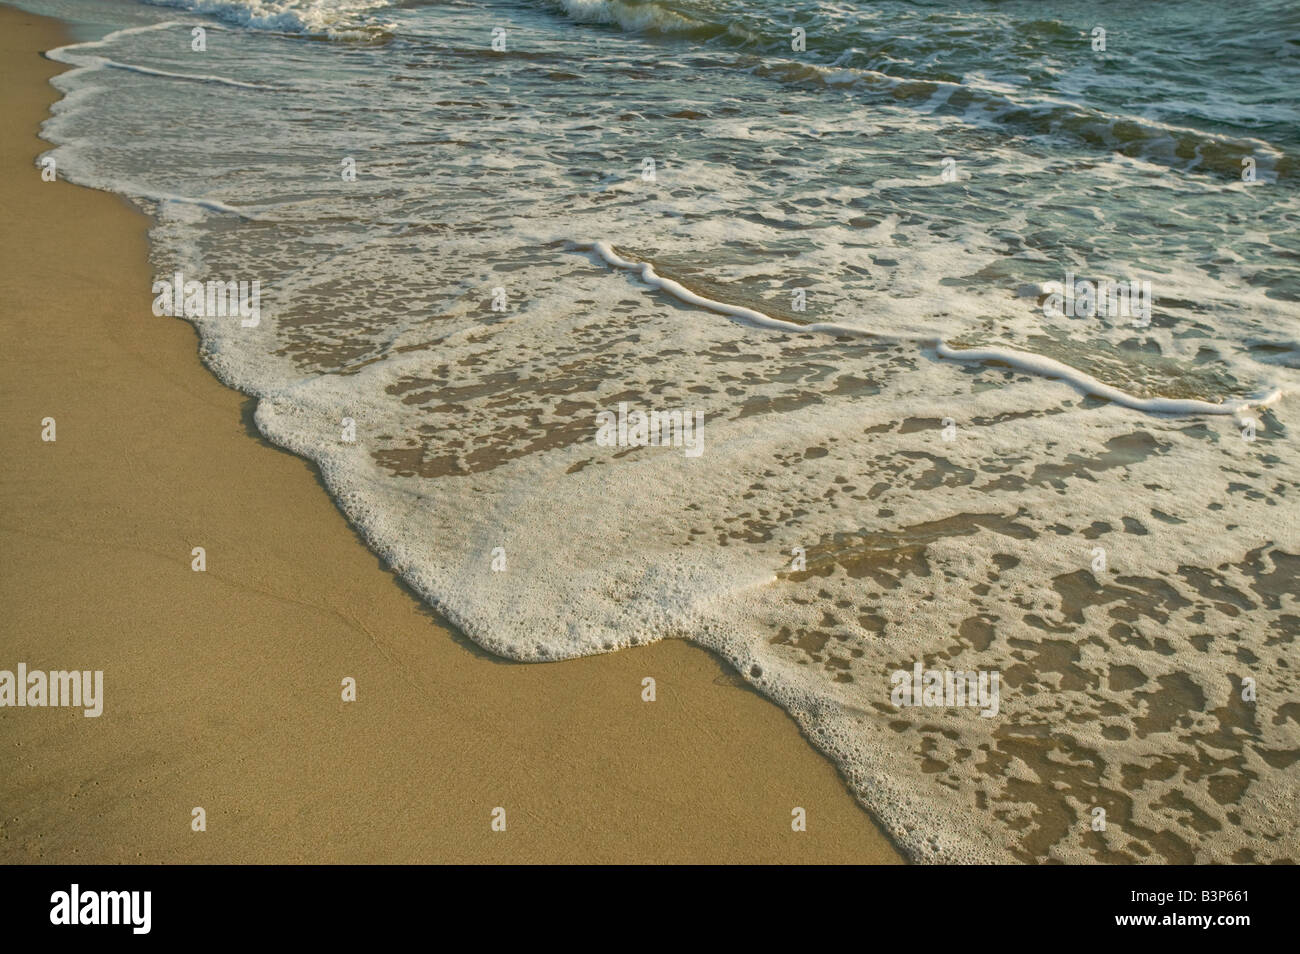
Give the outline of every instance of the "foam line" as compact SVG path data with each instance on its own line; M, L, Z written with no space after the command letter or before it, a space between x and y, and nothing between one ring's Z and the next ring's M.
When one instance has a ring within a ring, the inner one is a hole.
M146 190L132 190L131 194L137 197L160 203L172 202L181 204L192 205L211 211L226 214L231 214L250 221L263 221L263 217L214 199L191 197L173 193L159 192L153 192Z
M751 326L792 333L810 333L915 342L934 349L939 357L957 361L1004 364L1035 375L1065 382L1083 393L1105 399L1128 408L1148 413L1176 415L1229 415L1272 405L1281 399L1283 392L1276 387L1260 398L1218 403L1194 399L1140 398L1105 383L1078 369L1042 355L999 347L955 349L941 339L902 335L884 335L837 323L813 323L804 325L772 317L756 310L711 299L691 291L675 281L659 276L649 262L635 262L621 257L604 241L575 243L577 248L593 250L611 266L637 273L646 284L669 293L681 301L738 319Z
M171 72L119 62L100 56L80 56L70 52L105 46L120 37L174 27L188 25L179 21L169 20L164 22L114 31L97 40L67 45L50 50L45 54L49 59L85 70L112 68L151 76L217 84L250 89L273 89L274 87L240 81L216 75L206 74L188 74Z
M145 67L117 62L112 60L96 57L100 61L99 66L113 68L145 75L197 82L212 83L240 88L266 90L277 88L261 84L244 82L212 74L188 74L171 72Z
M1216 403L1194 399L1140 398L1106 384L1075 368L1045 356L998 347L956 350L941 340L936 343L936 351L941 357L962 361L1002 363L1042 377L1061 380L1090 395L1100 397L1129 408L1150 413L1181 415L1213 414L1217 415L1234 414L1256 407L1270 406L1282 397L1281 389L1274 389L1261 398L1253 400L1238 400Z
M881 337L857 328L831 323L816 323L804 325L776 318L746 307L716 301L694 293L677 282L657 275L650 263L639 263L624 259L615 253L609 244L603 241L577 243L577 247L596 251L609 264L619 268L637 272L646 284L668 292L684 302L737 318L749 325L794 333L817 333L858 337Z
M70 50L92 48L104 46L123 36L155 31L172 27L189 25L180 21L169 20L161 22L139 26L125 28L113 31L96 40L70 44L50 50L45 55L62 63L67 61L60 59L58 55Z

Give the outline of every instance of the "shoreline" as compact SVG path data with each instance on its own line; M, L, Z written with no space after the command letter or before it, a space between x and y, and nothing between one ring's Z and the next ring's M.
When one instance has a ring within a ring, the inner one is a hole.
M0 792L0 862L873 862L903 861L830 763L801 734L793 720L707 651L681 639L556 663L514 663L489 654L443 624L364 544L324 490L314 465L262 439L251 422L255 401L220 384L198 359L196 330L181 319L153 318L146 218L119 196L40 178L38 128L58 94L47 80L65 68L39 54L68 40L58 22L0 5L5 61L5 233L11 264L2 279L9 341L4 353L2 598L8 613L0 668L103 670L103 715L87 719L77 710L7 709L0 713L0 744L12 760ZM658 701L640 700L645 675L657 679ZM357 702L340 700L342 678L356 678ZM791 832L791 810L807 810L808 831ZM490 812L506 808L507 832L492 832ZM205 808L207 831L191 831L192 808ZM57 441L40 440L45 417L56 418ZM205 547L207 571L190 569L195 546Z

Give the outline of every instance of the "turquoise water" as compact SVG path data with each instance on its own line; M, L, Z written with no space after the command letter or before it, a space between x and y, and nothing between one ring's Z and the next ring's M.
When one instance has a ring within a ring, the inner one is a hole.
M555 659L683 636L713 648L795 717L906 851L919 860L1234 861L1297 859L1297 698L1289 658L1300 623L1295 515L1300 466L1290 425L1300 373L1300 239L1297 183L1300 15L1291 3L1198 3L698 3L54 2L27 6L78 20L85 43L53 54L76 69L55 80L65 95L44 131L62 176L130 196L149 213L156 275L261 283L261 322L196 314L205 361L223 380L258 398L257 425L270 439L316 461L341 508L394 569L478 643L518 659ZM898 706L889 676L915 665L1001 674L999 712ZM599 443L598 416L621 406L702 418L703 449ZM1149 315L1061 313L1048 296L1068 281L1150 283ZM1264 688L1248 707L1239 698L1247 679ZM1090 826L1097 806L1112 818L1106 832Z

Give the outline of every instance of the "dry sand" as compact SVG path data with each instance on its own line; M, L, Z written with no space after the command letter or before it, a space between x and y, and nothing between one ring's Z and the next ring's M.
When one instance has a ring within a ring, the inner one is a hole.
M46 80L61 68L37 54L66 41L56 22L0 7L0 88L4 133L0 151L4 257L0 277L0 388L0 668L103 669L105 713L97 720L68 709L0 708L0 862L895 862L900 856L785 714L737 680L711 653L679 641L564 663L524 666L495 659L448 629L360 542L323 490L313 466L260 440L250 423L252 401L220 385L198 362L195 332L181 320L152 317L145 218L117 197L41 178L33 158L45 148L35 133L56 93ZM491 832L488 817L495 806L506 808L507 831ZM791 832L792 807L808 810L808 832ZM644 676L658 680L658 702L640 701ZM343 677L357 679L358 702L340 701ZM206 548L208 571L191 571L191 548ZM207 831L190 831L193 807L206 809ZM40 440L44 417L56 418L57 442Z

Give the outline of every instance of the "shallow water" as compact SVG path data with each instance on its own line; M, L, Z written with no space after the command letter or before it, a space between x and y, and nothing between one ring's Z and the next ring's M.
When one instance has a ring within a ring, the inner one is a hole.
M1300 15L1288 2L1247 2L1251 16L1229 19L1215 5L841 3L773 8L759 3L315 2L30 3L28 7L74 18L101 40L54 54L79 69L54 81L65 94L45 130L62 176L130 196L151 214L157 276L261 282L261 322L197 316L205 361L222 379L258 398L257 425L269 439L315 460L344 512L400 574L479 644L518 659L555 659L681 636L714 648L797 718L904 849L919 860L1295 861L1300 704L1292 672L1299 617L1294 416L1300 372L1300 205L1297 188ZM999 711L892 705L890 673L923 667L1000 673ZM1065 278L1151 282L1150 322L1044 313L1046 292ZM700 448L602 446L597 415L620 408L703 414ZM1235 413L1151 414L1096 395L1107 386L1130 398L1226 403ZM592 249L594 242L732 313L682 298ZM952 361L939 341L995 360ZM790 49L794 26L807 30L807 50ZM206 50L191 49L193 26L206 28Z

